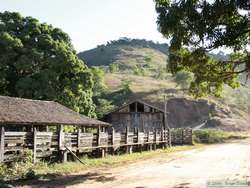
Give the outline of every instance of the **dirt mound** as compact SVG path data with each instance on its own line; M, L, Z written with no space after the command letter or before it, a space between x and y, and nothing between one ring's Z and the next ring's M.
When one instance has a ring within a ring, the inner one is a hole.
M250 128L247 122L249 115L244 113L244 116L238 109L237 113L233 112L229 107L202 99L198 100L194 100L185 98L173 98L168 101L168 122L169 126L174 128L187 127L216 128L228 131L240 131L249 130Z

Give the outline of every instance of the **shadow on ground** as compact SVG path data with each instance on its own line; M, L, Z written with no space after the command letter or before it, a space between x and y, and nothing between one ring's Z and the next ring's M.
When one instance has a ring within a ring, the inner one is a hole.
M16 186L26 186L34 188L47 187L45 188L59 187L63 188L68 186L71 185L79 184L89 180L97 182L102 182L102 183L115 180L115 177L111 176L111 173L101 173L103 174L95 173L89 173L85 174L73 175L68 175L58 176L54 174L47 174L46 177L42 177L37 180L19 180L11 182L9 182L9 185Z

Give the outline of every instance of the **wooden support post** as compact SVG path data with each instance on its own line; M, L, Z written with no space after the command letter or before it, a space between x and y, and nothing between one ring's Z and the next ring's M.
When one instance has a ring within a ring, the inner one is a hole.
M182 128L181 131L181 144L184 145L184 128Z
M81 130L82 129L78 128L77 137L77 142L78 152L80 150L81 140Z
M0 129L1 129L0 132L1 130L0 135L0 163L4 161L4 145L5 147L4 139L5 133L4 126L1 126Z
M133 147L132 146L128 146L128 153L131 154L133 153Z
M168 128L168 146L171 147L172 146L171 135L171 130L172 129Z
M59 128L59 143L58 141L59 145L58 143L59 147L59 151L64 149L64 138L63 125L60 125Z
M168 131L167 130L169 129L164 129L163 132L164 130L164 138L165 140L164 144L165 150L169 145L168 135Z
M127 125L125 134L126 138L126 153L130 153L129 152L128 140L129 128Z
M154 132L154 150L156 150L157 142L157 129L155 127Z
M33 129L33 163L37 162L36 161L36 157L37 143L37 131L35 126Z
M105 148L101 148L101 157L104 158L106 154L105 153Z
M86 128L82 126L82 132L85 133L86 132Z
M193 145L194 145L193 138L193 129L190 130L191 137L190 140L191 138L190 142L191 140L190 144Z
M140 147L139 142L139 128L137 128L137 133L136 131L137 139L137 145L138 151Z
M163 150L165 147L165 140L164 133L164 129L162 127L161 133L162 147Z
M67 162L68 158L68 151L63 151L63 158L62 162L64 163Z
M59 157L61 161L62 162L66 162L67 160L67 154L65 154L64 142L64 138L63 125L59 125L58 127L57 125L58 135L58 140L59 138L58 143L58 149Z
M49 132L49 126L47 124L46 128L46 132Z
M97 130L97 146L100 146L100 134L101 130L100 129L100 125Z
M99 126L97 132L97 146L101 146L101 139L100 135L101 131L101 126ZM100 148L99 152L100 151L101 152L101 156L102 158L105 157L105 148Z
M147 150L150 150L150 146L151 144L149 142L149 136L150 134L148 130L147 132L147 143L148 141L147 146Z
M115 152L115 145L114 147L115 143L115 131L113 127L112 128L111 136L112 138L112 143L111 141L112 147L112 154L116 153Z
M152 151L152 144L150 144L149 147L149 151Z

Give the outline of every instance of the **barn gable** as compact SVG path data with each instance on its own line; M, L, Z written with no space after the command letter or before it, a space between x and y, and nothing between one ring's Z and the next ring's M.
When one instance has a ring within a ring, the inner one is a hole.
M134 100L136 101L132 101L127 104L122 106L107 114L102 118L102 120L112 124L115 129L115 130L122 131L126 129L126 127L130 128L131 129L138 129L141 131L151 131L154 129L161 129L165 127L164 122L164 104L162 108L162 106L158 106L151 104L151 103L140 100Z

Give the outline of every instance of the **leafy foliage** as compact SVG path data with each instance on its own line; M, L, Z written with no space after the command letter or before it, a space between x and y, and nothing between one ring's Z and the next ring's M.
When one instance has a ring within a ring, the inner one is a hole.
M177 86L181 86L182 89L188 89L193 78L191 73L189 72L183 71L178 72L175 76L175 79L174 79L177 85Z
M194 138L194 142L199 143L213 144L214 143L221 143L231 139L244 139L248 137L246 133L246 135L238 132L227 132L222 130L214 129L197 129L193 131Z
M36 175L33 169L35 165L34 164L32 160L33 160L33 155L31 150L25 150L24 153L24 157L23 159L18 161L18 160L13 162L9 164L0 164L0 179L6 181L4 180L15 179L34 179Z
M114 105L112 105L112 102L106 99L105 96L107 92L107 87L105 83L105 73L103 69L99 67L95 66L94 65L91 69L93 76L94 85L93 90L93 100L96 107L96 114L98 118L101 118L105 114L114 108Z
M117 64L111 64L110 63L109 68L110 73L113 73L119 71L119 65Z
M31 17L23 17L18 13L5 12L0 14L0 94L3 95L36 99L55 100L75 110L90 116L94 116L94 108L92 100L92 90L93 84L91 72L77 56L75 51L71 43L69 36L61 30L53 27L44 23L39 23L39 21Z
M91 66L91 71L93 75L93 84L94 82L93 90L93 94L94 98L96 96L100 96L107 88L104 81L105 77L105 73L103 69L99 67L95 66L93 66L92 68Z
M249 74L250 70L250 56L247 49L247 44L249 43L250 33L250 29L249 1L238 1L234 0L228 1L222 1L182 0L178 1L162 0L155 0L156 4L156 10L158 14L158 23L160 32L166 37L171 39L171 44L169 48L169 69L173 74L181 70L186 70L194 73L194 82L192 82L190 89L193 94L197 96L201 96L205 94L211 94L220 95L224 83L234 88L238 86L237 79L237 75L244 72ZM221 47L227 47L234 50L234 51L243 53L244 55L232 60L222 60L214 59L207 53L213 50ZM243 68L239 65L244 65Z
M128 79L123 79L122 82L121 86L123 91L125 92L123 93L131 93L132 92L131 87L131 83L132 81Z
M138 67L140 66L135 65L132 70L133 70L133 74L141 76L145 76L146 73L144 68Z
M116 107L112 104L112 102L106 99L102 98L98 98L96 102L96 107L97 105L96 112L98 118L104 117L103 116L103 115L108 113L109 112Z

